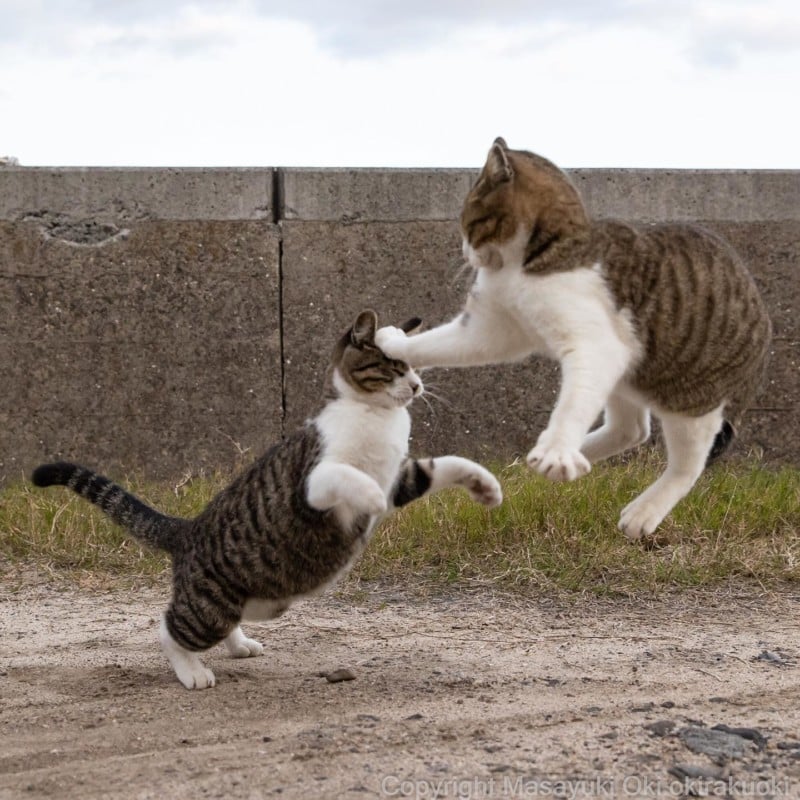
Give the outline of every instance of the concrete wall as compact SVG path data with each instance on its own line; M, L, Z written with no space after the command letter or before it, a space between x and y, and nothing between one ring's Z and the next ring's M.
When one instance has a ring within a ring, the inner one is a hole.
M468 170L132 169L65 169L0 167L0 357L4 378L0 394L0 482L18 478L42 459L73 458L119 476L135 469L157 479L233 465L243 452L253 457L315 409L331 344L362 307L374 307L386 323L420 315L432 326L458 311L465 292L456 219L462 200L476 173ZM776 335L768 383L746 423L737 452L755 446L773 460L797 463L800 449L797 409L800 332L800 172L576 170L571 173L595 216L647 221L669 219L701 221L731 239L746 258L770 306ZM415 405L413 452L456 452L482 457L511 458L526 452L545 423L558 386L555 366L532 359L524 365L427 372L426 383L440 399Z

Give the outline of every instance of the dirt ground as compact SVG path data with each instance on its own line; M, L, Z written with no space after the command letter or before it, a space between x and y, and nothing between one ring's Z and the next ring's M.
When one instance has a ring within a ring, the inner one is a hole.
M180 686L155 641L164 592L95 594L40 587L0 596L0 798L83 798L644 797L714 796L800 798L800 631L796 593L693 594L647 602L510 598L472 590L429 599L380 587L358 599L331 595L295 606L278 622L244 627L267 646L265 656L233 661L220 646L205 656L218 677L215 689L191 692ZM351 669L355 679L331 684L322 674L341 668ZM736 735L710 730L717 724L748 729Z

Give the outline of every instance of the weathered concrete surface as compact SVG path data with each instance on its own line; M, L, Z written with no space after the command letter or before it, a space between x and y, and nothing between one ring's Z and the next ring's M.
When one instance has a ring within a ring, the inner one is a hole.
M800 174L796 171L764 170L753 171L717 170L575 169L568 172L594 216L646 221L715 219L746 222L800 220ZM279 171L282 189L283 217L288 220L351 222L382 221L457 220L464 197L478 174L478 170L322 169L285 169Z
M262 449L281 434L280 349L278 306L278 237L276 226L265 222L145 221L132 225L128 236L92 248L46 236L34 222L0 223L0 361L4 366L5 388L0 406L0 476L16 480L40 460L56 458L74 459L118 476L135 469L157 478L230 466L239 458L238 448Z
M298 423L314 406L330 344L362 307L375 307L383 321L397 322L417 314L432 326L457 313L465 297L467 276L458 277L462 262L457 218L466 188L475 179L476 171L435 170L414 184L415 175L402 175L407 183L396 197L395 216L389 219L395 170L285 170L282 180L287 219L283 224L284 339L288 424ZM613 170L575 170L570 173L594 216L620 218L642 222L671 219L700 222L728 237L743 255L765 295L776 331L768 379L755 407L747 417L734 453L762 452L768 459L795 462L800 458L800 427L797 423L797 399L799 391L800 310L800 174L793 172L762 172ZM525 454L546 423L558 389L558 369L550 362L533 358L525 364L427 372L424 381L440 399L432 398L430 409L418 403L414 410L414 451L418 453L451 451L482 458L513 458Z
M429 221L409 223L370 222L344 225L330 222L287 222L283 224L284 349L285 357L287 425L297 425L315 406L322 387L323 369L334 341L363 308L375 308L382 323L398 323L416 314L432 325L457 311L467 288L466 275L460 281L460 237L453 222ZM412 452L417 454L453 452L483 457L506 457L522 451L546 422L556 394L555 366L539 362L516 366L496 366L465 370L428 370L422 378L431 394L429 407L419 401L413 406Z
M5 167L0 172L0 219L9 220L68 217L73 220L89 218L99 221L121 224L149 219L176 220L271 220L273 216L272 189L274 169L243 169L87 168Z
M133 170L0 168L0 358L4 380L0 395L0 482L20 477L43 458L75 458L108 471L140 470L154 477L180 477L185 471L229 466L243 449L253 456L315 408L331 345L361 308L374 307L385 322L420 315L432 326L459 311L469 280L462 273L457 215L476 170ZM615 170L576 170L571 173L594 215L635 220L683 219L703 222L729 238L745 257L767 298L776 333L768 381L743 430L737 452L762 448L768 458L796 463L800 458L800 429L797 412L800 335L800 173ZM534 359L522 365L426 372L432 407L416 404L413 452L458 452L486 458L511 458L525 453L546 421L557 391L557 369L551 364Z
M392 221L455 220L458 216L463 199L478 174L478 170L446 169L282 169L280 175L282 218L290 220L352 222L363 221Z

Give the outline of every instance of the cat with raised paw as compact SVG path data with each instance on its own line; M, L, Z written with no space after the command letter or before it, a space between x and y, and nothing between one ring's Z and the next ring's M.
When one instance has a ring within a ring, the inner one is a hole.
M481 173L466 198L460 218L464 255L476 274L463 311L450 321L412 337L394 327L379 329L376 343L390 356L411 362L418 368L441 366L461 367L521 360L535 353L557 360L561 368L561 388L548 424L527 456L529 467L552 480L572 480L589 473L592 464L638 445L649 437L651 412L660 420L669 460L663 475L622 510L618 527L632 540L652 533L679 500L691 490L708 461L720 455L731 440L764 375L772 327L756 283L733 248L715 233L694 224L672 223L639 225L591 220L578 193L566 175L551 162L530 152L510 149L500 137L493 144ZM602 413L602 425L590 430Z
M197 654L222 641L235 659L262 654L263 645L242 633L241 620L267 620L281 615L295 600L322 592L349 570L388 511L446 487L463 487L477 503L493 508L503 500L500 485L493 475L474 461L451 455L416 460L407 456L411 422L407 406L424 392L422 382L408 362L386 356L375 344L376 313L364 310L335 346L327 373L322 409L301 428L271 448L211 501L194 520L161 514L108 479L89 469L70 463L41 464L31 478L36 486L64 485L88 500L143 543L171 554L173 594L160 626L161 647L181 683L189 689L215 686L215 677ZM407 332L420 323L415 319L401 328Z

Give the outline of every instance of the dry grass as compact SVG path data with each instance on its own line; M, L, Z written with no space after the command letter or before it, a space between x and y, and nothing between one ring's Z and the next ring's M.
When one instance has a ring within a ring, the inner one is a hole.
M456 492L435 496L384 523L360 566L364 578L425 574L437 582L488 581L510 588L531 588L612 595L652 593L683 587L707 587L741 577L770 586L800 578L800 471L788 468L772 470L753 464L721 465L709 470L649 542L629 544L616 527L620 509L652 481L664 466L652 452L625 464L599 465L586 478L571 484L555 484L533 477L525 467L514 465L497 471L507 498L500 508L487 512Z
M550 484L517 465L497 469L507 498L501 507L488 512L457 491L445 492L408 507L384 522L354 573L357 580L421 581L432 587L477 582L515 590L562 591L608 595L642 595L689 587L709 587L740 578L770 587L800 579L800 471L790 468L770 469L755 463L726 463L710 469L648 544L629 544L615 528L620 509L655 477L662 465L654 453L646 453L627 463L597 466L589 476L572 484ZM65 582L106 586L161 580L169 566L166 556L145 551L87 503L64 489L39 490L21 482L0 492L0 554L4 584L13 584L17 575L34 571ZM170 514L193 516L226 481L223 476L193 478L176 487L132 482L125 484L153 505Z

